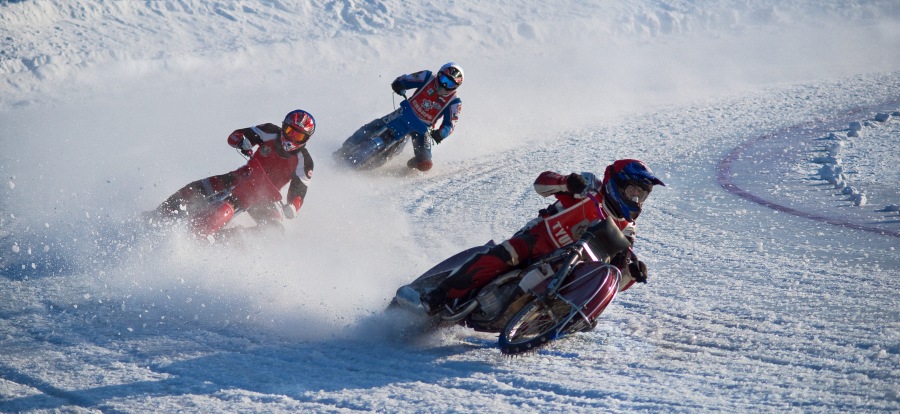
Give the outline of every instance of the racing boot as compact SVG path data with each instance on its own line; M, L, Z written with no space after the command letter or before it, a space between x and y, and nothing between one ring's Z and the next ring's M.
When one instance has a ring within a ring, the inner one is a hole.
M418 161L416 157L414 157L407 161L407 167L412 169L416 169L423 172L429 171L433 166L433 162L430 160Z
M422 302L420 293L408 285L405 285L398 289L395 295L395 299L401 308L418 313L427 313L427 310Z
M438 288L421 294L410 286L406 285L399 288L395 296L397 302L400 307L415 312L430 315L436 314L450 300Z
M444 309L445 305L451 301L444 290L440 286L436 288L426 292L421 295L421 301L430 316L438 313Z

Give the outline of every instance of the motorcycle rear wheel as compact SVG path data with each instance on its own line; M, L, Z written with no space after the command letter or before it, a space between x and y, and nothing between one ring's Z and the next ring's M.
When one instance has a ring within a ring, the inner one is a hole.
M554 300L547 302L538 300L528 304L512 317L501 332L499 339L499 347L503 354L511 355L534 350L557 338L563 333L564 326L570 322L571 304L561 300Z

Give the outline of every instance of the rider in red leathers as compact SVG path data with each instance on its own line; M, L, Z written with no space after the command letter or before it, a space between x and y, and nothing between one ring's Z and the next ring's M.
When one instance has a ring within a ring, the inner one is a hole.
M641 161L632 159L617 160L607 167L602 182L592 173L574 173L563 175L550 171L542 172L533 184L536 192L545 197L553 195L558 201L539 211L539 215L511 238L493 247L485 253L476 254L455 270L435 289L420 295L413 289L405 286L398 290L397 296L405 307L433 314L451 300L464 297L474 290L484 286L500 275L521 265L526 265L529 260L542 256L579 239L587 227L610 216L629 241L634 242L634 222L654 185L665 185ZM619 291L628 289L635 281L643 283L647 277L646 266L631 252L614 257L613 263L622 270L623 276Z
M194 234L201 238L212 236L229 223L238 212L245 211L254 219L259 227L281 227L281 218L293 219L303 203L313 171L313 161L305 145L315 131L315 119L304 110L296 110L287 114L281 127L268 123L236 130L228 138L228 144L238 149L249 158L247 164L231 172L195 181L183 187L158 206L153 212L156 217L162 219L173 219L183 215L190 218L190 224ZM278 208L282 201L281 189L288 183L287 202ZM222 199L209 199L221 193Z

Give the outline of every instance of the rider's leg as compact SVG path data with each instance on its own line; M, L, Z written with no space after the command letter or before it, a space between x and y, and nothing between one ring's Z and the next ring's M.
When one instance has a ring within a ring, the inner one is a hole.
M415 156L406 163L409 168L414 168L424 172L429 170L433 167L430 138L428 138L423 134L415 131L411 133L411 137Z
M518 265L522 259L527 260L532 243L529 237L514 237L495 246L486 252L475 255L458 268L448 277L442 281L439 287L439 291L445 294L448 299L453 299L463 297L473 290L480 288L490 283L493 279Z
M485 253L475 255L458 268L449 276L441 282L437 289L424 295L422 300L430 305L442 305L450 300L466 296L473 290L483 287L502 274L525 263L534 258L549 253L555 249L554 245L548 239L545 232L541 226L534 226L529 229L520 233L492 248Z
M439 309L452 300L466 296L473 290L482 287L498 276L513 268L518 263L511 253L512 245L507 240L484 253L476 254L455 270L434 289L421 293L417 299L412 289L401 288L398 292L398 298L408 303L407 307L420 309L430 314L436 313Z
M231 221L235 215L237 211L245 211L256 202L257 192L253 191L254 183L251 179L244 177L233 184L230 195L223 200L211 204L196 214L192 220L191 224L194 234L199 238L207 238L214 235Z
M222 229L217 232L215 236L215 241L227 241L231 239L236 235L243 235L264 233L271 234L284 234L284 228L281 219L280 209L273 203L261 203L263 204L249 207L246 211L251 218L256 222L257 226L247 227L234 227Z
M195 235L199 238L204 239L216 234L217 232L229 223L234 216L235 212L235 208L232 199L227 199L216 203L212 204L198 213L191 223L192 229Z
M206 197L217 193L229 187L233 181L231 173L210 177L195 181L186 185L176 192L163 202L154 210L157 215L162 218L173 218L179 215L190 214L202 207L202 203Z
M455 270L434 289L423 293L417 298L404 298L410 308L419 308L428 313L434 313L451 300L464 297L474 290L483 287L500 275L512 269L531 258L535 253L535 246L537 239L534 234L525 232L493 247L484 253L476 254ZM415 296L408 291L402 292L410 296ZM398 289L398 299L401 293Z

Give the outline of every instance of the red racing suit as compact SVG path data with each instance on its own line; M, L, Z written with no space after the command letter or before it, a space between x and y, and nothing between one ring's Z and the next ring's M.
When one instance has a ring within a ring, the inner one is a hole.
M602 203L602 184L593 173L581 173L587 183L587 188L581 195L569 192L566 182L567 176L550 171L545 171L538 176L534 183L535 191L543 197L554 196L557 201L539 212L539 216L530 222L513 237L491 248L488 252L474 256L461 266L450 276L442 282L438 289L450 299L463 297L473 290L485 286L498 276L534 258L542 256L579 239L585 230L591 223L611 216L621 231L631 240L634 235L634 223L623 219L616 219ZM623 269L623 281L620 285L620 290L626 290L635 281L627 273L627 269Z
M279 202L282 198L281 189L290 182L286 199L288 203L299 209L306 194L313 171L313 161L307 149L303 147L295 154L285 152L277 139L281 133L281 129L274 124L268 123L238 130L240 135L234 133L229 136L228 143L237 149L241 142L235 138L239 136L246 137L257 149L245 165L232 172L236 180L232 193L238 203L237 207L245 209L255 204ZM303 164L299 163L302 156Z
M244 137L256 148L246 165L228 173L205 178L186 185L157 207L156 212L160 217L175 217L183 211L192 221L193 231L200 237L214 234L227 224L237 212L245 211L261 226L280 222L283 217L282 210L275 205L282 200L281 189L288 184L287 203L295 212L302 206L311 179L314 165L308 150L304 147L295 153L286 152L280 142L281 128L271 123L236 130L228 138L229 145L238 149ZM214 196L221 193L227 197L220 200L209 200Z

